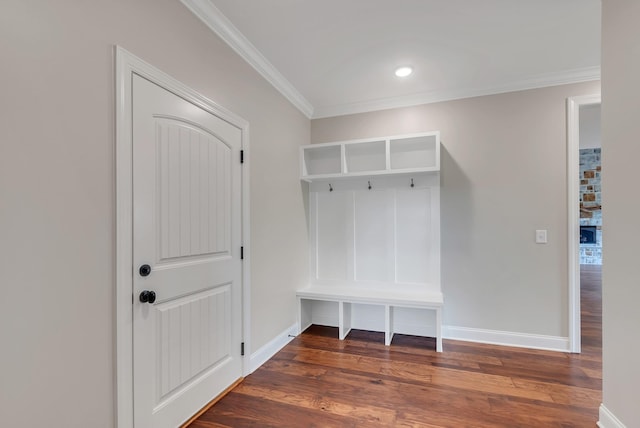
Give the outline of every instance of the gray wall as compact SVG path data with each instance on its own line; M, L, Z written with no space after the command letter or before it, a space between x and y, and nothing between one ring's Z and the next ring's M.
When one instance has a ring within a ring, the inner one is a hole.
M638 388L640 377L638 328L640 324L640 282L638 278L637 246L640 241L640 229L637 224L640 205L634 191L635 185L633 177L637 160L640 156L640 125L638 103L640 96L640 30L637 19L640 14L640 3L636 0L603 0L602 119L603 174L603 233L605 238L603 245L603 405L629 428L640 426L640 408L638 404Z
M311 140L316 143L435 130L441 130L442 152L441 228L442 232L442 282L445 299L444 324L450 326L568 337L566 149L566 97L600 93L599 82L590 82L397 109L315 120L311 123ZM548 229L548 245L535 244L535 229Z
M601 148L601 107L600 103L595 105L584 105L579 108L579 145L580 149L595 148Z
M309 121L176 0L45 1L3 0L0 5L0 77L3 83L0 101L0 379L0 426L114 427L114 299L115 203L114 122L114 73L113 46L117 44L250 121L251 150L252 312L253 352L296 321L294 290L307 280L307 238L302 192L298 177L298 145L309 142Z

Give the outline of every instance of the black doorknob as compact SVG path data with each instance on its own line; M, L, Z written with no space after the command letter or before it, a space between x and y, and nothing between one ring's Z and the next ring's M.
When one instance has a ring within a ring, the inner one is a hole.
M153 291L145 290L140 293L139 298L140 302L153 304L156 300L156 293Z
M144 277L148 276L151 272L151 267L147 264L143 264L145 265L140 266L139 271L140 275Z

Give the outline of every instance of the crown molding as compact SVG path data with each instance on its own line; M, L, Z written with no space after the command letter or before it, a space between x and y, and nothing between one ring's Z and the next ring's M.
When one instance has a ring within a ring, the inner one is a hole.
M490 95L589 81L600 80L600 66L589 67L539 75L498 85L426 92L402 96L328 106L313 106L253 45L210 0L180 0L186 7L215 33L309 119L315 119L412 106L424 104Z
M314 110L313 106L306 99L257 49L209 0L180 0L196 17L201 20L264 78L308 118L312 118Z
M321 106L315 108L312 119L316 119L404 107L482 96L561 85L591 81L600 80L600 67L596 66L553 73L543 74L520 80L498 85L484 87L425 92L411 95L330 106Z

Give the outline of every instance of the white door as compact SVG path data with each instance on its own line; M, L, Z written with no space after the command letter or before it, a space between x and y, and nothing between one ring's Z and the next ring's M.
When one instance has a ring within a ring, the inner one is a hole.
M241 268L241 173L240 169L241 129L135 74L133 78L133 240L134 279L133 326L134 427L139 428L177 427L242 376L241 345L242 323Z

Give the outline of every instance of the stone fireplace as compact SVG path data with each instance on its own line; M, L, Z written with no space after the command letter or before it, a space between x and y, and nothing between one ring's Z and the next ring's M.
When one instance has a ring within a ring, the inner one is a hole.
M580 244L597 244L597 226L580 226Z

